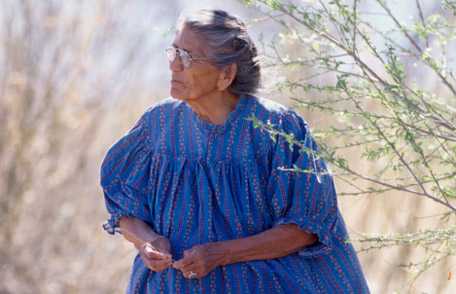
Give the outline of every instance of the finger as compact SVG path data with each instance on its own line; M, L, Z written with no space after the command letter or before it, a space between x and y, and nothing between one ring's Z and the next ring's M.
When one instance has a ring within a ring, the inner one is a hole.
M193 262L194 258L194 254L193 247L192 249L186 250L183 253L183 258L175 262L175 265L179 267L181 267L189 264Z
M160 250L149 243L144 243L143 247L145 252L147 252L149 254L153 254L165 256L170 256L169 252L165 252L162 250Z
M153 252L145 252L144 254L148 259L153 260L167 260L171 261L172 259L171 255L164 255L159 253Z
M191 272L193 272L200 273L204 271L204 268L200 263L194 262L188 265L183 266L179 269L182 273L186 273L187 274Z
M157 259L152 259L148 258L143 255L142 254L141 258L146 267L147 267L154 271L161 271L164 269L171 267L172 263L172 261L171 260Z
M190 265L194 262L193 257L185 257L177 261L175 261L172 265L173 267L177 269L182 270Z
M201 266L198 266L193 264L193 265L185 269L186 270L182 272L184 277L188 279L199 279L207 275L207 272L203 270ZM196 275L192 275L193 272Z
M160 259L149 258L144 252L140 252L140 255L141 259L146 266L154 270L155 270L155 265L158 264L160 265L160 263L167 263L170 265L171 265L171 261L170 260Z
M155 271L159 271L158 272L162 271L166 269L170 266L171 262L167 261L166 261L160 260L162 261L155 261L149 262L149 266L148 267Z
M188 272L186 272L183 274L184 278L189 279L198 279L199 277L199 275L195 272L193 273L197 274L192 276L190 271Z
M163 252L162 252L158 250L148 243L146 243L143 245L143 249L145 254L148 258L155 259L163 259L167 260L172 258L171 254Z
M143 258L143 261L146 266L155 270L158 269L165 267L170 267L172 263L170 260L159 259L155 259Z
M187 250L186 249L183 253L184 258L185 257L189 257L193 255L195 251L194 248L192 248Z

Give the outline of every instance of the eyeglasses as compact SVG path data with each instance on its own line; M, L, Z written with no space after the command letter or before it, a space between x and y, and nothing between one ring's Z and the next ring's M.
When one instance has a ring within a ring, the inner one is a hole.
M168 60L170 63L174 62L178 56L180 60L185 69L187 69L191 68L192 64L193 61L197 61L202 60L208 61L210 59L201 57L196 58L191 56L190 53L185 50L181 48L173 47L169 47L165 50L167 55Z

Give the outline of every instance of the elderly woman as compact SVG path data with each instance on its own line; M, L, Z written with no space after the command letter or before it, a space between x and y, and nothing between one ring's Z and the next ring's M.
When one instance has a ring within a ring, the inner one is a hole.
M179 26L172 46L166 50L172 75L170 90L172 98L165 99L147 110L129 132L110 148L102 164L101 181L110 218L104 227L110 233L120 232L127 240L133 243L139 252L134 261L127 293L368 293L368 289L356 254L351 244L346 241L348 237L344 222L338 208L333 180L324 161L314 154L318 149L310 133L307 123L295 112L277 103L253 96L259 85L260 69L257 59L257 51L242 22L224 11L203 10L183 19ZM253 116L264 123L269 122L279 131L292 134L305 146L290 146L286 138L278 134L274 137L254 125ZM295 166L309 171L300 173L283 170Z

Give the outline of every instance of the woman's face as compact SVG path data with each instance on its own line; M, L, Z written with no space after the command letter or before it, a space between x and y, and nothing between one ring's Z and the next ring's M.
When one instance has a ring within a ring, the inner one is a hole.
M221 71L218 69L207 60L195 60L191 62L190 68L185 68L179 57L169 64L172 75L170 93L172 97L182 100L193 100L213 94L215 92L219 91L217 84ZM173 47L183 49L189 53L191 57L196 59L201 58L206 58L207 54L207 50L201 38L191 30L184 26L181 30L177 32L176 36L173 43Z

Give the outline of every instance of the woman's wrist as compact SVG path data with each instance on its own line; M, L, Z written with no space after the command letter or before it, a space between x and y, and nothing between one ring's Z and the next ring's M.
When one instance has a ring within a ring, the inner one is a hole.
M213 243L218 249L221 253L222 257L220 260L219 264L220 266L224 266L229 264L234 263L233 252L232 247L231 249L230 242L232 241L228 240L230 241L221 241Z
M119 223L122 231L122 235L129 241L133 243L137 248L147 242L153 242L157 240L161 237L165 237L154 232L146 223L141 220L131 217L123 217Z
M167 238L154 232L150 232L152 233L151 236L146 239L144 243L153 243L161 238L162 238L166 239Z
M152 245L158 241L159 239L163 238L167 239L164 236L151 232L151 234L149 234L145 237L143 238L139 238L134 242L133 242L136 248L138 249L142 247L147 243Z

